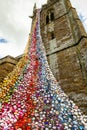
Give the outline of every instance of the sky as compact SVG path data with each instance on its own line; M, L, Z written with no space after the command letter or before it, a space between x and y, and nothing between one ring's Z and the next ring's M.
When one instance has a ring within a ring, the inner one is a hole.
M11 56L15 57L19 55L23 54L24 50L25 47L27 42L29 33L30 33L31 23L31 19L28 17L32 15L32 14L34 3L36 2L38 8L40 8L42 4L45 4L47 0L0 0L0 58L1 58L7 55L11 55ZM83 22L84 26L87 32L87 0L70 0L73 6L74 7L75 7L80 17Z

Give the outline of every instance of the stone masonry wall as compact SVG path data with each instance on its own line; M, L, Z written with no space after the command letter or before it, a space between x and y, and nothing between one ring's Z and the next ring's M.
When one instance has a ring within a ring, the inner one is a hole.
M8 74L9 73L12 71L18 62L18 60L17 59L10 56L7 56L1 59L0 60L0 82L4 81L3 80Z

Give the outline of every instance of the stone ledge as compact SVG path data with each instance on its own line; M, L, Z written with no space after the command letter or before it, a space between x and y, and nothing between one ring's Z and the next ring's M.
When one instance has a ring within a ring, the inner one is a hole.
M17 59L13 57L8 55L9 56L4 57L0 59L0 65L4 63L10 63L16 65L18 61Z

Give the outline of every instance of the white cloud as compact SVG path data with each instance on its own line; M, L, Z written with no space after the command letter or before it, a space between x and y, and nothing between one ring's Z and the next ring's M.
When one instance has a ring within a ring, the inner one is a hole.
M15 44L13 43L8 42L10 43L2 44L0 44L0 58L4 57L4 56L8 55L12 54L11 55L15 56L19 55L23 53L23 49L22 51L23 47L21 50L21 48L17 48L19 47Z
M28 16L32 15L33 7L35 2L37 2L38 7L40 7L42 2L43 4L44 2L44 0L25 0L27 1L23 0L0 0L0 37L1 37L8 40L10 42L8 43L9 49L4 45L0 44L0 56L2 56L2 57L9 54L10 55L15 56L20 54L24 52L23 51L26 45L27 41L31 26L31 20Z
M77 0L70 0L74 8L75 7L79 16L80 13L85 19L83 23L84 26L87 33L87 0L79 0L81 1Z

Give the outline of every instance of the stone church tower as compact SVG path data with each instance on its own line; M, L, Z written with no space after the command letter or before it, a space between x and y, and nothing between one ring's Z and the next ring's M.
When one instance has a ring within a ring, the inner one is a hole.
M54 75L59 82L63 90L76 102L78 102L77 105L80 106L81 109L85 109L82 107L86 107L87 109L87 35L81 22L76 12L75 8L73 8L69 0L48 0L46 4L42 6L41 15L41 33L43 42L45 46L48 60L50 67ZM77 95L78 93L78 97Z

